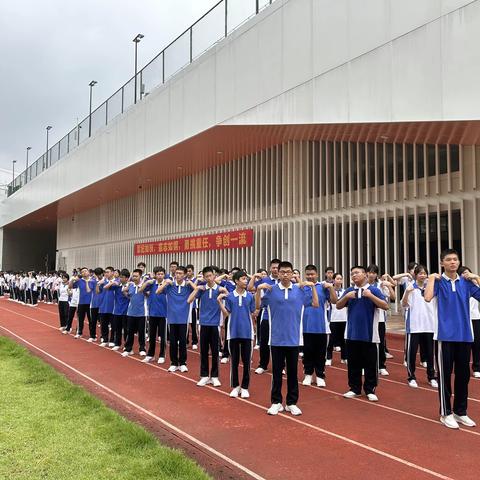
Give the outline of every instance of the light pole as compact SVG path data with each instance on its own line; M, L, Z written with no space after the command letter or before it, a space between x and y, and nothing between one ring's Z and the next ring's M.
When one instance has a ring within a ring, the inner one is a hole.
M144 35L139 33L136 36L133 40L135 44L135 66L134 87L134 102L136 105L137 99L137 72L138 68L137 59L137 48L138 44L144 36Z
M91 123L92 105L92 91L93 87L97 84L97 81L93 80L89 83L90 90L89 105L89 137L91 137Z
M27 183L28 172L29 160L29 149L30 151L32 147L29 147L29 145L26 149L26 160L25 177L25 183Z
M48 167L48 159L49 141L49 132L52 128L52 126L47 126L46 129L46 157L44 163L44 169Z

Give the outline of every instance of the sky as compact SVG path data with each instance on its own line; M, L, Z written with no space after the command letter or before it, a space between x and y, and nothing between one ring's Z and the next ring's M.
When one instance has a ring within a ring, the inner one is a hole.
M134 74L134 44L132 40L138 32L145 35L138 47L138 63L141 68L176 37L219 0L137 0L128 2L124 0L84 0L77 2L66 0L6 0L0 2L0 29L3 39L0 44L0 167L11 171L13 159L17 161L15 173L25 170L26 146L32 147L29 154L30 164L44 153L46 145L46 126L51 125L49 145L53 145L74 127L78 121L88 116L89 102L89 84L92 79L98 82L93 91L93 108L102 103Z

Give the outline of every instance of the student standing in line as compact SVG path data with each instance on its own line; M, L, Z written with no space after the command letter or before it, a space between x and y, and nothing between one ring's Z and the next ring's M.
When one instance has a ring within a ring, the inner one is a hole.
M272 372L271 407L266 411L270 415L276 415L284 410L282 403L282 372L286 364L287 383L286 410L293 415L301 415L302 411L297 405L299 393L297 367L299 347L301 340L302 319L304 308L308 306L319 308L319 301L317 291L313 282L305 282L294 285L291 281L293 274L293 265L287 261L281 261L278 266L278 275L280 282L273 286L269 283L264 283L258 286L256 296L256 307L265 306L269 311L270 333L270 344L272 359ZM265 294L261 297L261 292L266 290Z
M146 313L144 292L140 290L142 273L142 269L133 270L130 282L122 288L123 294L129 298L129 303L127 313L127 337L124 350L122 356L126 357L133 354L133 348L135 333L138 333L139 353L142 357L146 356L145 345L145 321Z
M178 267L179 267L179 263L176 261L172 261L169 266L169 272L165 275L165 279L169 279L173 281L175 280L175 273Z
M474 378L480 378L480 317L479 302L475 298L471 297L470 300L470 317L472 322L473 334L474 340L472 346L472 369ZM472 273L470 269L465 266L459 267L459 275L465 276L467 273Z
M80 296L80 292L79 288L70 288L70 284L69 282L68 295L69 293L68 308L68 319L67 324L65 330L61 333L65 334L69 334L71 331L72 325L78 306Z
M216 276L212 267L205 267L202 272L206 284L197 285L190 295L187 301L191 304L198 298L199 309L200 339L200 379L196 386L203 386L210 384L216 387L221 386L219 375L218 355L219 351L219 330L222 318L221 310L217 298L222 293L229 293L226 289L218 285L215 280ZM211 368L209 371L209 352L211 352L212 360Z
M191 311L191 306L187 301L195 286L192 282L186 280L186 268L182 266L178 266L175 272L175 280L167 279L159 286L156 293L159 294L165 292L167 299L167 318L170 334L170 357L171 365L167 371L174 372L178 370L183 373L188 372L187 361L187 332Z
M255 286L256 282L263 283L263 279L264 279L268 276L268 272L264 269L260 268L262 269L258 269L256 273L250 277L249 282L247 287L247 291L251 292L255 292ZM260 350L260 324L261 320L260 315L256 314L255 316L256 326L256 339L255 343L254 350Z
M144 290L148 297L149 321L149 346L146 358L142 361L147 363L155 358L156 340L160 336L160 351L158 361L159 365L165 363L165 354L167 331L167 301L165 292L157 293L157 291L164 280L165 276L165 268L156 266L153 270L155 278L148 280L142 284L141 289Z
M459 253L453 249L447 249L442 252L440 257L441 265L444 271L442 275L435 273L429 275L424 297L428 303L436 297L436 317L434 338L437 342L437 367L439 379L440 417L440 422L448 428L459 429L459 423L472 428L477 425L467 414L468 385L470 378L470 371L469 364L473 339L472 323L470 319L470 297L480 301L480 288L475 282L479 282L479 276L466 272L462 278L457 273L460 263ZM453 410L451 406L451 377L453 370L455 374Z
M268 368L270 360L271 351L269 343L270 335L270 324L268 310L265 305L261 307L260 314L260 349L259 364L255 372L257 374L263 374ZM270 263L270 274L266 279L257 280L255 288L258 288L260 284L267 284L273 286L279 283L279 264L282 262L278 259L272 259ZM265 294L265 289L261 289L259 295L262 296ZM293 274L293 268L292 270L292 276Z
M100 267L94 268L92 280L93 284L91 301L90 308L90 316L89 325L90 337L87 341L91 342L96 340L97 325L99 318L99 309L101 304L103 300L104 292L97 289L96 287L98 282L102 281L104 274L104 270Z
M96 292L103 295L99 308L99 313L101 329L101 341L100 346L106 347L104 346L115 347L114 339L113 316L115 294L111 287L115 284L113 267L110 266L105 268L103 279L96 283Z
M191 333L192 345L193 350L198 350L198 333L197 329L198 319L198 315L197 302L193 302L191 306L191 320L189 325L189 329ZM194 265L189 264L186 266L187 272L186 277L187 281L190 281L195 284L197 283L194 270ZM189 344L189 340L190 334L187 334L187 345Z
M303 315L303 363L305 376L303 381L303 385L311 385L313 380L313 374L315 373L317 387L326 387L325 376L325 366L327 345L330 332L327 307L331 303L336 305L337 297L333 284L326 282L318 282L318 270L315 265L307 265L305 268L305 277L307 281L313 283L318 297L319 306L316 308L313 306L306 306ZM303 287L308 290L311 287Z
M426 269L423 265L416 265L414 273L416 280L408 285L402 299L402 306L408 309L406 320L407 352L407 380L410 387L418 388L415 372L416 368L416 357L419 344L423 343L427 361L427 378L432 387L438 388L434 365L434 312L433 305L425 301L424 295L428 273Z
M327 357L325 365L329 366L332 364L333 350L335 345L339 346L341 357L341 363L347 363L347 355L345 339L345 332L347 317L346 309L339 310L336 308L336 304L332 304L330 311L330 325L331 333L327 348ZM334 273L333 279L333 283L337 298L341 298L344 292L343 283L343 276L339 273Z
M95 282L91 279L89 270L84 266L80 271L81 277L74 277L70 280L69 285L70 289L78 288L79 292L79 300L77 309L78 325L77 332L74 338L79 338L83 335L84 320L86 315L90 326L91 322L90 304L92 297L92 293L95 288ZM89 341L93 341L96 339L91 337L90 336Z
M67 327L68 323L69 299L69 275L65 273L61 273L62 283L59 288L58 302L58 306L60 322L60 331L65 331Z
M235 398L239 396L242 398L249 398L250 369L252 352L252 346L255 330L253 315L256 309L255 304L255 300L252 294L246 290L248 282L247 274L244 271L238 270L233 274L233 280L236 285L235 290L227 294L226 292L220 294L217 298L218 305L223 313L224 317L229 317L229 321L226 336L229 346L231 356L230 369L231 392L230 397ZM239 381L238 366L242 358L243 372L241 384Z
M119 277L119 281L114 283L110 288L114 294L114 307L113 312L112 327L114 338L114 345L112 349L113 351L117 351L121 348L122 342L122 335L124 342L126 342L127 334L127 314L129 303L129 298L123 293L123 289L128 287L128 283L131 275L129 269L121 269Z
M380 341L378 326L378 315L375 314L377 309L388 310L388 305L383 294L376 286L368 284L365 266L353 266L351 270L351 276L354 286L346 289L342 297L338 300L336 305L338 310L348 307L347 318L347 327L348 375L349 391L344 394L344 398L353 398L361 394L362 386L362 369L365 375L363 387L369 401L375 402L379 400L375 392L378 382L378 368L379 356L378 345Z

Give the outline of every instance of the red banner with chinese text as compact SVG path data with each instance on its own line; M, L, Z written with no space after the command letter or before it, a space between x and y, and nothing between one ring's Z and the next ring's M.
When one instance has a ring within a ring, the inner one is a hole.
M145 255L164 254L212 250L227 249L250 247L253 245L253 229L248 229L244 230L223 232L184 238L180 238L143 243L134 244L134 255L137 256Z

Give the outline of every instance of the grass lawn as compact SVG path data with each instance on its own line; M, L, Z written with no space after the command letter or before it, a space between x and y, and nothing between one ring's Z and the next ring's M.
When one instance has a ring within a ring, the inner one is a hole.
M50 479L54 480L77 479L141 480L146 479L209 479L208 475L180 452L160 445L154 436L139 426L128 421L81 388L74 385L52 368L9 339L0 336L0 478L9 480L24 479Z

